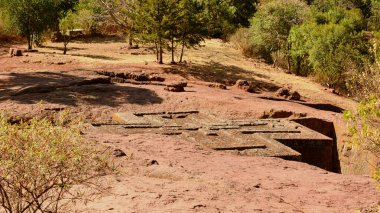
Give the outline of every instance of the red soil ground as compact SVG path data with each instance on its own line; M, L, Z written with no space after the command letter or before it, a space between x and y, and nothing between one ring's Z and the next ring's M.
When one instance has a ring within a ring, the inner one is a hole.
M245 58L237 51L216 40L208 41L202 49L187 51L187 65L161 66L154 63L154 54L148 49L132 50L140 55L131 54L123 41L103 39L99 41L71 43L68 56L60 55L60 44L49 44L35 53L28 53L22 57L9 57L6 53L8 48L0 48L0 87L0 108L11 115L27 117L39 114L46 114L57 109L65 108L89 122L109 122L114 112L198 110L224 118L260 118L264 112L280 110L298 113L306 113L308 117L316 117L334 122L338 137L338 152L343 149L345 127L341 114L334 109L354 109L356 102L333 94L311 80L290 75L259 62ZM119 148L127 153L127 157L118 159L122 166L121 175L107 177L110 194L87 204L79 204L73 208L80 212L261 212L351 212L362 209L372 212L378 211L380 192L370 177L362 175L369 172L368 166L359 163L353 164L357 159L341 155L342 171L345 175L331 173L306 164L273 158L244 157L218 152L172 137L146 134L138 135L122 135L111 130L103 132L90 128L86 133L87 137L101 145ZM111 84L63 87L46 93L30 93L14 96L16 92L29 86L48 85L55 87L94 77L94 71L142 71L148 73L156 73L166 78L166 82L185 80L190 83L185 93L171 93L156 85ZM258 93L250 93L234 88L224 90L207 87L208 82L218 82L225 80L247 79L255 83ZM272 99L276 89L286 85L302 94L302 102L298 102ZM331 107L320 110L310 106L314 104L327 104ZM159 165L148 165L153 160L157 161ZM363 174L356 176L347 174Z

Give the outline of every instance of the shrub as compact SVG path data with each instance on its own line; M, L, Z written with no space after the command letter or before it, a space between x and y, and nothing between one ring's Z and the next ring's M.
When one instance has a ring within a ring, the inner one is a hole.
M249 29L247 28L239 28L235 33L230 36L229 40L233 45L236 48L242 51L242 53L246 56L256 56L255 53L254 49L252 45L252 35Z
M301 24L307 16L308 12L307 6L304 2L297 0L286 1L282 0L278 0L274 1L271 1L260 7L255 15L251 20L252 44L258 53L259 52L262 56L265 59L269 62L273 62L276 66L276 61L280 59L279 57L285 55L287 58L288 44L288 36L292 27Z
M10 123L9 118L1 113L0 119L0 206L7 212L56 212L71 201L88 198L86 197L95 195L95 191L89 190L102 185L97 181L104 175L111 173L113 169L111 162L88 142L81 135L80 130L82 126L80 123L76 122L67 121L66 116L62 113L54 123L46 119L33 119L27 122ZM72 190L73 186L77 186L83 185L86 187L76 187L75 191Z
M356 14L360 12L354 10L349 12L345 11L330 11L327 13L319 13L319 16L325 16L323 25L319 23L320 17L314 20L292 28L288 39L290 46L290 55L292 59L292 71L298 75L305 75L313 74L319 81L328 86L345 90L346 82L351 74L363 72L372 62L371 45L360 30L361 23L360 19L360 15L355 16L349 14Z
M344 111L344 118L347 122L349 131L351 138L350 145L356 148L360 148L370 152L375 155L376 159L379 159L380 155L380 103L378 98L374 94L371 97L361 102L356 112L350 111ZM380 181L380 168L378 163L376 169L374 173L374 178L376 181Z

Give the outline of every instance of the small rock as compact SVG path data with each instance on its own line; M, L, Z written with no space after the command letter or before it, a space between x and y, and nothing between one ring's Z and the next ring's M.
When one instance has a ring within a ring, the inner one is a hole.
M275 96L285 98L285 99L299 101L301 99L301 95L296 91L291 91L291 89L284 87L279 89L275 92Z
M173 82L175 83L168 84L165 88L165 90L172 92L183 92L185 91L184 88L185 87L187 86L187 82Z
M22 50L20 49L14 48L10 48L9 53L9 54L11 57L16 56L16 57L23 56Z
M230 80L224 80L223 83L228 86L232 86L236 84L236 81Z
M255 93L256 91L255 86L250 82L246 80L240 80L236 81L235 87L236 87L250 93Z
M127 156L125 152L120 149L115 149L113 153L114 156L117 157L122 157Z
M289 97L290 100L294 100L299 101L301 99L301 95L296 91L295 91L291 93Z
M217 83L212 83L207 86L211 88L216 88L226 90L227 88L227 86L223 84Z
M159 165L158 161L154 160L147 160L146 166L148 166Z
M249 86L250 85L248 81L244 80L238 80L237 82L236 80L235 86L238 86L236 87L241 88L245 86Z
M165 80L166 79L162 77L157 75L151 75L153 76L149 76L149 80L152 81L164 82Z
M148 75L145 73L125 73L127 79L130 79L138 81L149 81L149 75Z
M280 97L286 97L290 95L290 92L288 88L281 88L279 89L275 92L276 97L277 96Z

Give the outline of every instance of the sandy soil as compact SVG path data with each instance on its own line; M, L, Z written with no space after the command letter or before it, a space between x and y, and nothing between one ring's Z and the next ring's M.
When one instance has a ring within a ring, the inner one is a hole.
M291 75L255 60L245 58L236 50L217 40L209 40L198 50L190 50L185 53L186 65L159 65L154 62L155 56L150 49L144 47L137 50L128 50L125 42L117 38L103 38L90 41L70 43L68 55L61 55L61 44L48 43L36 53L27 53L23 56L10 58L7 54L8 48L0 48L0 108L13 115L27 117L39 114L48 114L57 110L68 109L89 122L109 122L114 112L198 110L224 118L258 118L270 110L283 110L298 113L306 113L308 117L316 117L334 122L338 137L338 150L342 150L345 126L340 111L344 109L352 109L357 105L354 101L335 95L311 80ZM124 150L129 155L124 159L118 159L124 167L122 176L109 177L112 194L85 206L81 205L76 207L78 211L95 212L293 212L352 212L358 209L374 206L380 199L380 191L375 189L375 185L369 177L333 174L305 164L270 158L243 157L216 152L176 138L151 135L119 135L111 130L101 133L96 130L90 130L86 135L101 144ZM97 77L93 71L111 71L156 73L166 78L166 82L185 80L190 83L185 93L173 93L165 91L163 86L122 84L66 85ZM245 79L255 82L257 93L248 93L232 87L225 90L207 87L208 83L219 81ZM303 95L301 102L274 99L274 91L283 86L289 86ZM352 159L345 159L342 155L342 172L347 173L368 173L368 168L353 169ZM41 93L20 93L24 88L42 86L54 86L54 90ZM160 164L147 166L152 160L156 160ZM321 109L318 104L328 106Z

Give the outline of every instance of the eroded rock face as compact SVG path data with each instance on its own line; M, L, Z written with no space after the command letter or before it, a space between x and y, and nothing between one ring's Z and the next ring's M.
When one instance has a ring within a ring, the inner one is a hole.
M276 91L275 94L277 97L281 97L289 100L295 100L297 101L301 99L301 95L296 91L293 91L289 88L283 87L285 88L281 88Z

